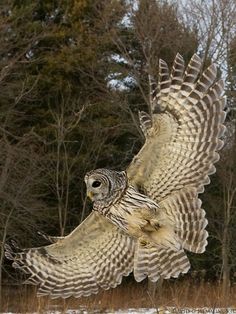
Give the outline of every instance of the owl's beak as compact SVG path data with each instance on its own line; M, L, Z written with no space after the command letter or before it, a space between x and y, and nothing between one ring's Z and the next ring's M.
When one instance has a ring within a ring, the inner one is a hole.
M92 200L93 200L93 197L94 195L92 191L87 191L87 197L91 198L89 199Z

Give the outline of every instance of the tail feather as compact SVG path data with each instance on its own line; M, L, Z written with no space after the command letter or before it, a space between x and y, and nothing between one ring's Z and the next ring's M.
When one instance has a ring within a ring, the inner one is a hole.
M190 265L189 261L184 251L185 250L174 251L168 248L159 246L143 246L137 243L134 260L134 276L136 281L140 282L147 277L153 282L155 282L161 277L165 279L169 279L171 277L178 277L182 273L188 272Z
M179 238L183 248L195 253L203 253L207 244L208 233L205 229L208 223L205 217L205 211L201 207L201 201L197 197L197 191L195 188L191 188L187 189L186 188L173 194L162 201L158 205L166 211L166 216L173 221L174 216L174 221L176 233Z

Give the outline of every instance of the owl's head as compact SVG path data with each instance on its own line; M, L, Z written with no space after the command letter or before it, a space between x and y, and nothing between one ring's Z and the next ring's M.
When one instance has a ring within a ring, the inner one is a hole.
M87 188L87 196L94 202L103 201L105 205L105 203L110 203L118 198L123 192L127 186L127 176L124 171L120 172L106 169L97 169L87 173L85 176L85 181Z

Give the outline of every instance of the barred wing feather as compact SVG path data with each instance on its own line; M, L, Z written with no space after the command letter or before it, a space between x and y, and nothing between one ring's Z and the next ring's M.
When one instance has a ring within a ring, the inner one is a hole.
M197 194L204 191L204 185L209 184L209 175L215 172L214 164L219 158L217 151L222 147L223 143L219 138L223 135L225 128L223 124L225 117L224 107L226 102L222 95L224 86L222 80L216 80L217 72L214 64L211 65L200 75L202 63L200 58L195 54L190 61L185 71L183 58L178 54L177 55L170 75L166 62L160 59L158 90L157 96L152 101L152 114L148 122L147 114L140 113L140 123L145 136L145 143L140 151L132 161L127 171L130 182L139 189L145 192L148 196L161 205L162 209L170 221L174 221L178 233L182 241L183 248L199 253L205 250L207 234L205 228L207 224L204 210L200 208L200 201Z
M225 113L223 109L225 105L225 99L221 96L224 87L222 79L216 82L216 69L213 64L198 78L201 68L201 59L196 55L193 56L184 74L184 63L182 57L178 54L175 60L171 76L168 73L168 67L164 61L160 60L159 77L159 93L153 100L152 105L153 113L148 124L146 114L143 129L145 129L146 141L144 145L131 164L128 169L128 174L130 181L138 187L142 187L155 201L159 201L179 189L186 186L192 186L197 188L198 192L203 192L203 186L209 183L208 175L215 172L214 164L219 158L217 151L222 147L223 143L219 138L224 132L225 128L222 124L225 118ZM147 131L147 125L151 126ZM142 124L144 119L140 119Z
M26 273L31 275L26 283L39 285L38 295L50 295L51 298L75 296L75 297L86 296L97 293L100 288L106 289L113 288L120 284L123 276L127 276L133 269L133 262L135 241L109 222L102 216L96 213L92 213L88 218L66 237L51 245L37 248L24 249L14 253L10 246L6 245L6 256L13 260L13 267L18 267Z
M168 279L172 277L176 278L182 273L187 273L190 267L189 261L185 253L182 249L178 251L174 251L169 248L163 247L150 246L144 247L137 243L137 248L135 252L134 263L134 276L137 282L141 281L147 277L153 282L155 282L161 277L164 279Z

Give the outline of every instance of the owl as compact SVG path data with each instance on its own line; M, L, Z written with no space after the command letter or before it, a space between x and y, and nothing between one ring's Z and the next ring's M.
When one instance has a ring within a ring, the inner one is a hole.
M208 234L206 230L207 220L198 195L204 191L204 185L209 184L209 176L215 172L215 164L219 159L218 151L223 147L222 135L225 129L223 125L225 117L225 99L222 95L224 87L222 80L217 80L217 70L214 63L201 73L202 61L195 53L185 69L183 57L177 53L171 72L163 60L159 61L159 78L158 83L151 96L151 113L139 112L140 126L146 139L144 145L125 171L116 171L105 169L97 169L86 174L85 179L87 194L93 202L93 211L81 224L66 237L48 237L52 244L38 248L22 249L6 245L5 256L13 261L13 266L29 274L26 283L38 285L38 295L48 295L52 298L73 296L75 297L86 296L97 293L101 289L113 288L121 283L123 277L133 272L136 281L141 281L147 277L154 282L161 278L177 277L189 270L190 265L186 252L203 253L206 247Z
M127 176L125 172L119 172L106 169L97 169L86 174L85 179L87 190L87 194L93 202L93 210L101 214L123 231L138 240L142 246L154 246L159 248L163 247L167 248L171 248L175 251L179 251L181 246L175 234L175 227L167 215L163 214L163 212L153 200L144 194L139 193L133 186L129 184Z

